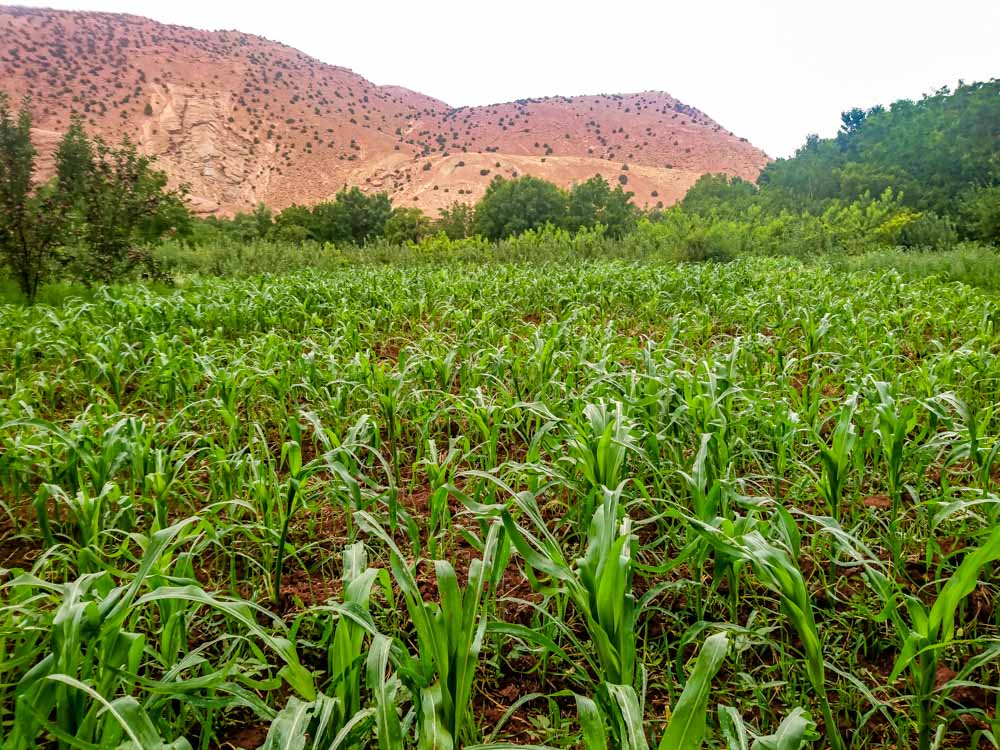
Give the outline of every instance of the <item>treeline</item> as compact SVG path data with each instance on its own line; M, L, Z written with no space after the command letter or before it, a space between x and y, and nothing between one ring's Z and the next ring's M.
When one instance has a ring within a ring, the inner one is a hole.
M621 237L634 229L643 213L630 201L633 195L618 185L613 190L604 178L598 175L565 191L545 180L529 176L508 180L498 176L489 185L483 198L474 206L457 202L432 218L416 207L394 207L385 193L366 194L356 187L346 188L337 194L334 200L309 207L294 205L275 215L263 204L250 213L240 213L230 219L210 217L197 223L193 232L195 244L206 244L225 238L247 241L266 239L295 242L310 241L339 245L363 245L379 238L392 243L416 242L436 234L442 234L452 240L478 236L494 241L548 226L573 232L602 226L609 236Z
M412 248L419 257L431 252L456 259L482 253L482 245L518 237L563 248L575 234L580 252L616 252L611 243L625 239L630 252L654 252L689 261L724 260L743 254L852 255L898 247L948 249L967 241L1000 243L1000 80L941 90L918 101L901 100L888 107L846 111L836 138L809 137L794 157L769 164L756 184L720 175L704 175L677 206L645 213L630 202L632 194L598 176L565 190L536 177L495 178L475 207L459 202L431 217L414 207L394 207L386 193L367 194L356 187L345 188L331 200L310 207L294 205L276 214L265 206L230 218L193 218L184 205L184 190L168 190L166 177L126 139L116 148L85 134L80 120L74 119L56 154L54 177L37 182L29 102L16 115L0 94L0 257L29 303L48 280L66 280L88 284L108 282L139 271L152 277L169 270L156 263L184 257L183 267L233 269L235 262L258 268L245 249L272 243L275 251L304 258L289 248L357 249L377 257L398 258L386 248ZM517 256L524 252L524 242L509 246Z
M676 242L683 258L722 259L742 253L810 255L837 252L854 253L890 246L948 248L964 240L1000 242L1000 82L993 81L940 90L918 101L899 100L887 108L855 109L843 113L839 134L830 140L811 135L793 157L772 162L762 173L756 184L723 175L706 175L697 182L678 206L645 213L630 203L631 194L597 176L566 191L539 178L495 179L476 206L457 203L432 218L415 208L393 208L386 194L366 195L356 188L340 192L334 201L311 207L293 206L274 216L262 205L254 213L204 221L196 232L204 244L226 236L243 241L266 239L361 245L377 241L392 243L419 242L438 233L454 240L477 236L496 241L547 227L575 232L602 226L605 235L617 239L635 231L642 221L665 225L656 233Z
M851 205L869 206L880 201L891 204L892 232L907 245L938 245L962 239L1000 242L1000 80L959 85L953 92L946 87L918 101L898 100L888 108L878 106L865 110L857 108L843 113L841 127L835 138L822 139L812 134L792 158L778 160L767 166L755 184L719 176L704 177L689 191L681 205L682 211L723 221L734 220L757 225L778 219L792 224L794 217L835 217Z

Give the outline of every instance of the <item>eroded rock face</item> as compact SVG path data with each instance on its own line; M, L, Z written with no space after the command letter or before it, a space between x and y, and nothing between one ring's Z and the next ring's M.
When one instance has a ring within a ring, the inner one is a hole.
M231 123L233 113L229 91L200 89L180 84L166 83L159 90L151 93L149 101L153 114L142 123L140 144L144 151L157 155L160 167L169 173L175 182L194 186L191 197L195 211L210 212L234 206L252 206L265 200L271 175L271 163L275 149L273 144L254 144L252 140L233 130Z
M283 45L239 32L206 32L132 16L0 7L0 89L17 98L29 92L33 97L42 175L51 168L51 152L74 112L84 116L88 130L114 142L127 134L166 171L174 185L188 184L191 205L197 212L230 215L262 202L278 210L293 203L310 204L327 199L345 186L357 185L366 192L386 191L396 205L418 206L430 212L458 201L477 201L494 176L536 175L566 186L601 173L613 186L623 179L636 204L648 207L676 202L701 173L721 172L754 180L769 157L695 109L663 92L533 99L482 107L458 108L401 87L375 85L347 69L325 64Z

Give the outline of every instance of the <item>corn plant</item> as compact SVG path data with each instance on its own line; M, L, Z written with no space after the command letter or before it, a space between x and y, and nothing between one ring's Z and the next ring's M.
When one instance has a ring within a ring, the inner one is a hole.
M903 481L905 467L904 454L907 445L909 433L916 427L917 417L917 406L913 401L899 406L885 382L875 382L875 387L878 399L875 405L875 419L874 430L878 435L886 468L886 481L891 502L891 512L888 538L894 565L898 568L901 563L901 546L902 530L899 523L904 486Z
M822 712L828 741L834 750L842 750L845 746L831 708L826 687L826 670L823 645L814 617L811 597L800 568L795 562L796 552L788 540L798 540L798 531L788 512L779 512L765 529L777 532L777 539L767 539L760 529L752 525L741 527L731 521L720 519L714 526L695 521L696 527L710 542L717 552L732 560L751 566L757 580L777 595L783 612L799 636L805 657L805 670Z
M721 667L727 653L728 639L726 633L717 633L706 640L696 660L695 665L676 704L671 711L669 720L658 743L659 750L697 750L703 746L706 729L709 699L712 680ZM580 695L575 696L583 733L584 750L608 750L613 747L631 750L648 750L647 734L644 719L643 702L632 685L605 683L601 687L608 695L602 703L610 707L608 717L603 715L598 703ZM606 731L607 724L611 727L611 744Z
M819 447L822 464L822 472L819 491L833 517L840 518L844 489L849 476L852 455L856 441L856 432L853 421L857 406L857 393L844 403L837 414L831 437L828 443L819 433L814 433L814 439Z
M430 516L428 520L427 534L430 556L434 557L438 554L440 529L448 527L450 519L448 508L449 487L453 484L455 465L460 459L460 451L454 440L450 442L447 451L440 451L434 439L428 441L426 456L416 464L423 467L426 473L431 493L428 502L430 509Z
M117 484L110 482L102 487L99 492L92 494L88 487L80 488L72 497L57 485L44 484L34 503L39 528L46 544L55 545L56 539L49 516L48 505L49 499L53 503L56 519L66 518L65 523L59 522L58 527L66 529L74 543L84 549L99 546L104 531L118 531L126 533L134 527L136 519L135 507L132 498L123 495Z
M720 706L718 710L721 730L727 742L727 750L801 750L820 737L815 731L815 724L804 709L797 708L784 718L774 733L769 735L758 735L751 740L751 733L739 712L730 706Z
M635 542L629 517L620 517L621 486L614 491L604 489L602 503L595 511L589 525L588 542L582 557L571 563L556 538L545 524L534 497L525 492L515 496L514 505L520 515L517 520L506 508L502 513L503 524L514 546L530 568L551 578L561 586L585 622L587 634L596 653L595 670L608 683L632 686L639 677L640 667L636 658L636 621L638 610L632 590L632 573Z
M589 490L599 492L602 487L617 488L625 478L623 472L628 451L635 448L631 422L626 418L621 402L610 403L600 402L595 404L588 404L584 407L582 424L575 426L569 444L570 450L567 459L582 475Z
M330 750L357 746L369 731L374 715L374 709L366 709L353 714L345 722L342 715L343 706L334 699L321 694L313 701L308 703L293 697L272 722L261 750L284 750L291 747L304 747L311 741L312 747Z
M892 623L900 648L889 679L894 680L907 671L913 690L913 710L919 750L930 750L936 722L949 690L937 688L938 670L945 651L956 639L956 618L964 601L978 585L981 574L1000 558L1000 528L994 528L982 543L968 551L952 576L941 585L932 604L927 604L885 573L877 559L855 539L841 530L836 524L828 522L823 525L837 540L852 560L863 568L867 580L883 607L876 620Z
M387 675L393 643L392 639L382 634L374 634L366 665L366 682L374 703L375 734L379 750L401 750L403 746L404 728L397 713L398 695L401 689L401 682L395 674Z
M277 604L281 599L282 575L288 535L292 517L296 507L296 502L307 480L324 466L321 462L315 460L305 465L302 462L302 452L301 425L294 419L288 423L290 438L282 447L282 459L287 464L290 475L286 483L285 500L282 511L280 532L277 539L272 581L273 602Z
M958 434L959 439L952 448L945 463L949 465L962 460L967 460L973 465L979 485L984 493L990 491L992 484L992 473L994 466L1000 465L1000 440L995 439L991 440L983 433L984 427L993 420L994 408L989 407L980 409L974 404L957 397L954 393L943 393L934 401L929 403L935 405L939 416L952 425ZM958 420L952 420L942 407L947 407L957 415Z
M211 595L194 585L170 586L171 577L159 569L196 519L192 518L159 531L143 541L144 551L135 572L126 583L116 585L106 570L85 575L66 584L55 585L25 574L8 584L12 589L37 591L56 601L56 608L43 620L25 617L23 625L31 635L12 647L16 661L38 660L19 679L15 691L15 715L6 746L13 750L35 747L40 733L47 732L57 738L59 747L75 747L78 741L99 743L123 741L130 732L107 706L116 704L127 721L144 724L168 708L152 691L138 709L114 702L146 683L157 690L185 692L184 672L204 667L204 659L196 652L182 656L170 625L179 621L183 611L176 606L182 603L212 609L243 629L285 663L279 671L289 685L308 701L315 698L312 674L302 666L291 642L262 628L254 617L264 614L242 603ZM231 683L235 652L230 666L194 677L188 689L197 691L209 686L219 690L243 693ZM164 674L160 681L148 682L137 677L151 650L159 654ZM154 639L140 631L150 606L157 606L159 615L168 617ZM242 639L236 639L229 647L238 648Z
M404 680L409 675L419 699L419 733L422 747L447 747L470 740L475 730L470 711L472 683L486 631L487 620L483 608L483 598L487 591L487 584L495 576L492 567L496 561L501 529L500 525L492 525L485 541L482 559L473 560L470 566L468 584L462 592L453 566L447 561L437 560L434 564L441 603L426 602L421 594L412 568L406 562L392 539L371 515L361 511L357 517L363 528L380 539L389 549L393 575L402 592L416 634L417 656L405 660Z
M342 717L341 724L346 718L358 715L361 709L363 642L367 631L375 629L369 614L369 603L373 586L378 580L386 593L391 593L387 572L368 567L365 548L360 542L352 545L344 551L342 580L344 589L342 603L337 610L340 614L332 633L327 653L327 672L330 682L328 689Z

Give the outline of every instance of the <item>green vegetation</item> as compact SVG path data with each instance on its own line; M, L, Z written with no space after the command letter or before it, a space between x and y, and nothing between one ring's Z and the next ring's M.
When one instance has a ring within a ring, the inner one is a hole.
M728 264L684 264L604 235L550 230L499 243L426 239L389 263L371 264L370 249L336 259L343 268L246 279L187 278L182 288L160 292L136 283L47 306L0 306L0 492L4 529L0 555L0 724L6 747L240 747L254 726L267 747L470 747L503 743L592 748L837 747L995 747L998 622L996 604L1000 462L1000 339L996 298L969 286L873 266L858 269L786 258L744 258ZM651 244L664 225L648 223L628 236Z
M518 746L610 750L760 750L999 747L1000 339L995 82L845 116L843 132L767 169L759 185L705 176L678 206L644 215L600 176L564 190L537 178L494 179L479 205L453 204L433 219L353 187L318 205L193 221L162 175L127 142L116 148L88 138L76 121L57 150L55 177L36 185L28 108L14 116L0 99L0 247L7 270L0 315L0 748L299 748L487 750Z
M309 207L292 205L276 215L264 205L229 219L194 219L185 212L178 193L167 192L164 177L126 141L117 150L87 138L77 120L57 153L57 176L45 185L31 186L34 155L27 107L15 118L4 106L2 120L2 223L0 242L7 271L28 301L49 295L44 285L108 283L141 275L169 282L168 270L224 274L311 267L326 268L345 262L424 258L428 256L542 260L568 246L604 256L723 262L746 255L790 255L806 260L827 259L843 268L888 264L915 278L931 273L996 289L995 257L987 247L1000 239L1000 169L997 158L1000 129L1000 82L990 81L940 91L918 102L900 101L888 107L844 112L841 132L831 140L810 136L795 157L768 165L757 185L722 175L702 176L680 204L644 214L630 202L633 194L597 175L566 190L535 177L494 178L478 205L455 203L432 218L413 207L393 207L387 193L367 193L357 187L342 189L333 200ZM629 165L621 163L620 183ZM579 235L570 242L561 232ZM524 252L534 241L537 253Z
M482 200L475 206L458 203L439 211L439 218L434 222L418 209L410 207L392 208L386 193L366 194L356 187L339 192L334 201L310 207L290 206L273 219L267 208L261 205L251 214L239 214L230 220L209 218L197 227L194 245L209 245L230 239L246 242L266 239L290 242L313 242L340 245L363 245L379 239L394 244L416 242L431 234L440 233L451 239L464 239L476 234L493 241L548 227L563 228L573 231L593 229L600 224L611 237L622 237L637 226L641 212L629 201L632 195L618 188L614 190L598 175L565 191L544 180L528 176L507 180L498 176L492 180Z
M756 185L718 176L703 178L682 201L685 211L758 226L770 222L794 223L796 217L818 218L859 206L863 209L879 199L894 203L893 239L909 246L933 246L952 243L956 237L996 243L1000 236L1000 80L983 83L961 84L953 92L946 88L919 101L899 100L888 108L854 109L843 114L841 130L835 138L825 140L811 135L793 158L779 160L766 167Z
M0 91L0 257L29 303L36 299L43 285L49 281L70 279L87 284L117 280L139 267L155 273L148 263L149 255L138 249L187 226L188 214L182 202L183 193L166 190L166 175L152 168L151 160L139 155L134 145L125 139L119 147L111 147L99 139L91 140L84 133L80 119L73 119L55 154L56 176L44 184L35 184L35 149L31 141L31 113L26 101L15 117L5 97Z

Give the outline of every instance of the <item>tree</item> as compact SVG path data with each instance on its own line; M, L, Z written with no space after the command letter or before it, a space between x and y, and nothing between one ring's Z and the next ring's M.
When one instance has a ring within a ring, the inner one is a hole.
M474 225L476 232L491 240L496 240L520 234L530 229L537 229L549 224L561 227L565 217L567 200L566 194L555 185L542 179L527 176L508 181L497 175L490 184L483 198L476 207Z
M954 219L961 234L968 237L981 237L979 212L969 212L964 205L970 191L1000 185L1000 161L997 156L1000 139L1000 79L970 84L961 83L954 91L944 88L917 101L898 100L889 107L854 108L843 114L841 130L833 140L810 136L792 159L780 159L768 165L758 178L763 206L771 210L804 209L819 215L833 201L862 200L865 194L876 195L890 187L907 208Z
M322 220L322 212L324 207L333 204L321 204L311 208L297 204L293 204L280 212L275 221L271 234L278 239L289 241L323 240L319 227Z
M55 154L56 176L44 184L34 184L35 150L31 142L31 116L27 99L15 119L4 96L0 95L0 253L29 303L34 303L41 285L57 275L69 276L87 283L112 280L149 258L138 246L160 239L166 232L189 228L190 217L183 201L183 191L167 190L167 175L152 168L152 159L141 155L127 139L116 149L97 139L89 141L80 118L73 119Z
M185 189L173 190L167 187L168 179L165 173L153 167L153 158L139 153L137 148L126 136L116 148L97 138L89 142L78 121L67 132L57 153L57 176L56 194L61 197L68 224L69 242L78 251L67 269L79 280L89 284L95 280L107 283L119 278L138 264L149 263L149 256L142 248L171 232L184 232L190 229L190 215L184 203Z
M965 195L962 210L966 222L968 234L977 239L995 243L1000 242L1000 184L987 187L982 187L971 190Z
M319 204L313 208L313 233L317 240L342 244L353 244L362 245L369 240L382 235L386 224L392 214L392 205L386 193L367 195L356 186L338 192L333 202Z
M442 232L450 239L454 240L468 238L473 232L473 226L475 210L472 205L456 201L450 207L439 209L439 217L434 225L436 230Z
M393 210L389 219L384 226L384 236L390 243L401 244L408 242L416 242L431 233L432 226L431 221L419 208L411 207L402 207Z
M58 250L64 231L64 215L58 210L56 192L51 185L36 187L33 183L36 153L31 141L31 129L30 100L25 100L15 118L9 107L7 97L0 92L0 255L8 267L29 304L33 303L41 286L59 267Z
M724 174L705 174L700 177L685 195L681 203L685 210L702 215L712 215L733 218L750 206L757 193L757 189L755 185L738 177L731 178Z
M605 226L609 236L620 237L635 228L638 220L639 211L630 201L634 193L624 191L619 185L613 191L606 180L600 175L596 175L590 179L573 186L568 195L565 227L571 231L577 231L582 228L591 228L598 224Z
M238 212L230 220L208 217L208 221L227 235L241 242L250 242L263 239L270 235L275 225L272 212L265 204L259 203L251 213Z
M273 215L271 209L262 202L257 204L252 214L255 229L258 238L265 238L273 226Z

